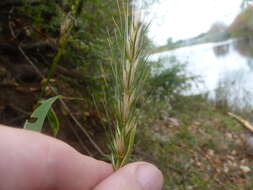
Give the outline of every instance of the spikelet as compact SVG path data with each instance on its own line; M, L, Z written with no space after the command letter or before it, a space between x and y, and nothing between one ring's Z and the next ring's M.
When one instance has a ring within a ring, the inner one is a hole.
M147 76L146 63L143 58L143 43L145 30L147 29L140 21L141 17L134 5L129 15L129 6L128 2L124 3L118 1L119 10L123 12L123 18L121 18L122 23L120 25L116 25L119 41L124 42L118 45L121 57L120 59L114 59L112 64L113 78L115 82L115 86L114 113L115 111L114 121L115 133L111 147L112 147L112 162L115 169L120 168L126 164L131 153L133 147L137 124L137 120L136 103L140 95L144 83ZM115 42L109 40L109 43L112 47Z

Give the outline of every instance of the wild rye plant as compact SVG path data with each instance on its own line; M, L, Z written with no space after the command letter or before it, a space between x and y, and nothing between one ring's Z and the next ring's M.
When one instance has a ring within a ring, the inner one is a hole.
M147 77L147 66L144 54L144 35L148 27L141 22L141 16L139 11L134 4L129 4L128 0L121 2L117 0L120 16L118 24L115 20L115 23L114 39L110 38L108 40L110 52L110 74L111 78L105 77L106 86L109 92L113 92L113 97L110 101L107 94L106 100L107 110L108 108L107 114L112 122L113 128L112 133L113 131L111 146L112 154L111 152L113 168L118 169L126 164L132 151L136 132L136 128L138 124L137 120L138 116L136 104L141 96L143 95L143 87Z

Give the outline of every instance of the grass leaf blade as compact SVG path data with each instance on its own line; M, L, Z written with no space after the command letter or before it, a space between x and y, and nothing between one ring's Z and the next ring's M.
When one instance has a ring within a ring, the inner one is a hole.
M31 119L33 119L36 121L32 121L26 120L26 121L24 125L24 129L26 129L34 131L41 132L42 127L44 123L44 121L48 113L51 108L52 104L60 97L58 95L47 100L42 102L33 112L31 116Z

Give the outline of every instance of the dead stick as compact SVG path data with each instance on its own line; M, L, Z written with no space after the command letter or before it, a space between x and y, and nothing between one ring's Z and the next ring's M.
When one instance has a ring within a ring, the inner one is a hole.
M234 114L230 112L228 112L228 115L235 119L236 120L240 123L245 127L251 131L252 133L253 131L253 127L249 122Z

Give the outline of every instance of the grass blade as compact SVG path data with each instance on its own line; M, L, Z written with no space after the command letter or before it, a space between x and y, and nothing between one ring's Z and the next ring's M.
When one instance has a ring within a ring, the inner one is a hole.
M33 112L30 118L30 120L26 120L25 124L24 125L24 129L26 129L34 131L41 132L42 127L44 123L46 117L48 113L51 108L53 103L60 97L58 96L56 96L42 102Z

